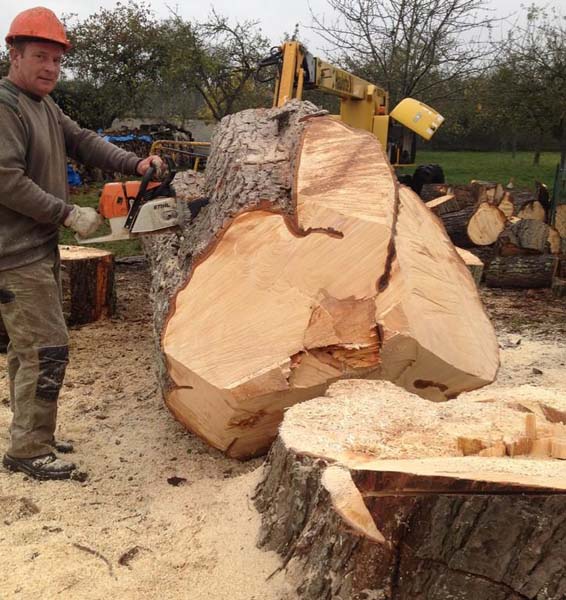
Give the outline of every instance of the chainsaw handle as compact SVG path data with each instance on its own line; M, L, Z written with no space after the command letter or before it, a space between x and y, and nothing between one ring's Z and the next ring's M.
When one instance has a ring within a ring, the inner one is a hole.
M144 197L148 186L154 177L156 170L152 163L150 165L144 174L141 180L140 186L137 194L135 200L142 200Z

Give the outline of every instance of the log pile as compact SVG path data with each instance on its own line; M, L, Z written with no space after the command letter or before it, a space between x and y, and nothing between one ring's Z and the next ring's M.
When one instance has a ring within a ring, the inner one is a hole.
M285 408L323 393L331 382L346 377L387 379L428 399L445 400L493 381L498 367L498 349L493 329L484 312L473 279L438 222L411 190L399 185L375 137L318 114L310 103L292 102L279 109L242 111L223 120L217 129L205 175L192 174L175 185L189 203L204 195L211 201L194 220L185 222L179 231L145 237L144 246L151 267L156 347L160 353L160 380L166 404L181 423L230 456L244 458L265 452L274 438Z
M459 399L447 404L432 404L384 382L339 382L325 396L289 409L270 453L254 501L263 518L259 545L282 554L288 578L302 600L326 598L530 598L558 600L566 597L566 514L566 480L563 460L566 456L566 403L561 395L534 391L526 401L517 398L517 388L499 394L498 399Z
M450 238L456 246L470 250L484 263L484 278L489 287L551 287L554 273L558 265L561 248L564 242L558 229L545 223L548 208L540 193L544 186L539 186L539 197L532 193L505 189L501 184L481 181L473 181L468 185L433 184L424 186L421 196L429 209L441 219Z

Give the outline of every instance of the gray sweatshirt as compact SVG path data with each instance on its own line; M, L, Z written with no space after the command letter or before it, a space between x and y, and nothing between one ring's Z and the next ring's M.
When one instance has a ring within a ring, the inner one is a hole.
M42 99L22 91L7 79L1 79L0 84L0 270L6 270L30 264L47 256L58 243L58 228L70 211L67 177L67 156L88 165L111 171L117 171L127 174L135 174L139 158L135 155L106 142L93 132L80 128L78 124L65 115L49 96Z

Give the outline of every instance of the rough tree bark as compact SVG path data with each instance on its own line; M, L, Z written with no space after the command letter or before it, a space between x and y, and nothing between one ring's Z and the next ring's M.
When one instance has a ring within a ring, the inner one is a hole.
M542 288L550 288L558 267L558 258L553 255L518 255L514 256L497 256L486 267L484 272L486 286L491 287L517 289Z
M263 518L259 545L281 553L289 581L303 600L420 599L561 600L566 593L566 482L561 461L517 457L462 456L462 440L475 441L477 450L506 439L508 449L525 436L526 413L538 423L534 436L552 432L554 419L543 415L565 415L564 398L522 404L513 396L488 402L458 399L449 404L431 404L384 383L341 382L330 389L327 397L312 400L287 411L279 436L270 453L254 501Z
M211 200L194 221L184 223L180 231L146 238L145 247L152 269L156 340L162 353L161 382L166 402L179 421L231 456L247 457L264 451L271 442L286 407L324 392L329 383L344 376L387 378L432 400L444 400L492 381L498 368L497 343L470 275L436 219L412 191L399 185L375 137L326 117L316 117L313 104L293 102L280 109L245 111L223 119L216 133L204 180L190 181L183 195L190 201L203 194Z
M66 321L69 325L78 325L93 322L102 318L110 317L115 313L116 295L114 284L114 258L111 252L104 250L82 246L60 246L61 264L61 277L63 304L63 310Z

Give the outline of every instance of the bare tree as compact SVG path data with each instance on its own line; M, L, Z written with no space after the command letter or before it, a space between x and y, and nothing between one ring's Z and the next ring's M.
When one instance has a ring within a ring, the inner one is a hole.
M503 65L514 74L509 80L501 95L509 111L521 115L525 121L529 120L533 123L532 127L538 131L540 138L546 132L550 132L560 145L562 167L566 166L566 24L565 17L555 9L544 9L533 4L527 8L527 19L524 25L516 25L510 32L503 46ZM535 157L536 163L540 152L540 147Z
M457 94L461 82L485 69L494 55L494 48L490 42L490 31L496 21L488 7L486 0L327 0L336 17L330 22L312 13L315 31L330 45L330 51L338 62L388 90L393 101L412 95L431 101Z

